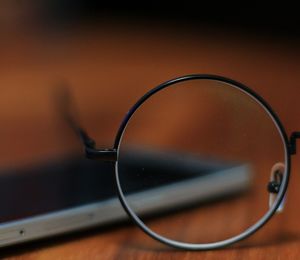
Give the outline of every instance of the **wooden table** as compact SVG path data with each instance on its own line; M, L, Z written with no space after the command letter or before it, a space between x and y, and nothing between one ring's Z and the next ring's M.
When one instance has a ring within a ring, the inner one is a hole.
M298 100L300 76L299 43L275 38L267 38L203 28L187 30L170 26L164 27L147 24L113 24L106 23L95 26L79 26L70 30L62 30L50 33L24 32L10 35L1 41L0 50L0 81L1 91L0 118L4 123L0 130L0 137L9 134L10 138L1 137L2 147L16 151L14 159L2 148L0 162L6 165L38 160L43 157L75 148L71 145L67 148L61 145L62 137L58 137L57 126L51 125L41 118L46 115L53 116L47 109L53 100L49 97L53 91L53 86L62 80L69 82L80 110L82 122L101 146L111 146L119 123L129 107L146 91L164 81L184 74L201 73L209 73L223 75L243 82L259 93L272 105L284 124L288 133L300 129ZM166 247L149 238L133 225L123 225L114 227L100 228L1 250L2 257L9 259L176 259L198 258L203 259L239 259L248 258L259 259L278 258L297 259L300 255L300 232L298 198L299 194L297 186L300 180L298 173L300 165L296 155L293 159L292 175L289 189L287 205L283 214L277 215L261 230L250 238L231 247L215 251L197 252L181 251ZM11 135L11 126L23 128ZM32 134L33 127L41 129ZM105 125L99 124L99 120L106 121ZM71 136L70 144L74 143Z

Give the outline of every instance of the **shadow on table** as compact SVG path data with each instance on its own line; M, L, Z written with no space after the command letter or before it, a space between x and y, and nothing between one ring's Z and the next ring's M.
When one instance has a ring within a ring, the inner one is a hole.
M44 249L49 248L94 236L103 235L120 230L120 228L128 228L130 229L135 226L126 223L121 223L103 227L93 228L59 236L42 239L38 241L31 241L23 244L11 246L6 248L1 249L0 255L0 259L11 256L16 256ZM300 241L300 233L290 231L286 231L274 236L266 236L262 239L246 240L234 245L216 250L216 251L229 250L239 250L270 247L277 246ZM152 239L136 239L133 235L132 240L129 236L125 241L121 239L120 250L126 254L127 250L135 253L144 252L168 253L173 252L185 252L185 250L179 250L164 245Z
M282 245L287 244L293 242L300 242L300 233L294 232L285 232L278 234L278 236L272 236L264 237L264 239L258 239L251 241L243 240L242 242L223 248L218 249L215 251L226 250L237 250L257 248L262 248ZM181 251L185 250L180 250L174 249L170 247L165 246L160 243L159 245L152 245L147 244L142 241L130 240L132 241L127 241L126 245L128 249L139 251L152 252L160 252ZM195 251L198 252L200 251Z
M240 249L247 249L256 248L260 247L261 248L273 246L277 246L287 244L292 242L296 242L300 241L300 233L296 232L288 231L280 233L276 236L268 236L263 238L265 239L259 239L251 241L249 241L245 240L229 248Z

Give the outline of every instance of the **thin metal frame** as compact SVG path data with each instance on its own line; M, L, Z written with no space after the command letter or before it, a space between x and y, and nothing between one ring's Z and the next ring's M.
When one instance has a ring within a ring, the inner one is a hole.
M205 74L193 74L176 78L165 82L156 87L148 92L136 102L126 115L121 124L116 135L114 145L112 149L96 149L94 141L79 126L73 125L73 128L77 128L77 131L85 147L85 153L88 158L113 162L115 169L115 176L118 194L121 203L124 209L132 220L147 234L158 241L170 246L181 249L192 250L205 250L221 248L237 242L248 237L268 222L277 210L285 195L287 189L290 176L291 162L291 155L296 154L296 139L300 138L300 132L293 132L289 141L285 130L279 118L268 103L259 95L251 89L243 84L231 79L217 75ZM194 244L176 241L161 236L148 228L136 214L131 209L127 202L122 190L119 177L118 166L119 150L124 132L129 121L134 114L143 103L156 93L164 89L175 85L178 83L193 80L210 80L224 83L241 91L248 95L265 109L265 110L273 121L281 137L285 152L285 173L276 199L272 207L260 220L240 234L225 240L217 242L202 244Z

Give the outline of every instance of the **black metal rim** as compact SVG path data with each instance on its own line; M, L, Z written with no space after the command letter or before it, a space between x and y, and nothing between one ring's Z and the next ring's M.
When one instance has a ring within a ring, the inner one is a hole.
M149 229L131 209L127 203L119 180L118 165L118 158L115 164L115 175L118 194L121 203L124 209L132 220L147 234L159 241L170 246L181 249L196 250L205 250L221 248L239 241L249 236L255 232L269 221L276 211L284 197L287 189L290 175L291 161L291 154L289 150L289 141L285 130L279 118L267 102L263 98L248 87L243 84L231 79L217 75L205 74L194 74L175 78L159 85L148 92L137 101L125 116L120 126L115 139L114 148L117 150L119 158L119 148L123 134L130 119L138 108L148 99L153 95L159 91L180 82L201 79L213 80L229 84L238 89L243 91L254 99L263 106L275 123L284 143L286 163L286 171L282 185L282 187L278 194L276 201L273 206L257 223L250 227L242 233L233 237L222 241L204 244L193 244L180 242L163 237Z

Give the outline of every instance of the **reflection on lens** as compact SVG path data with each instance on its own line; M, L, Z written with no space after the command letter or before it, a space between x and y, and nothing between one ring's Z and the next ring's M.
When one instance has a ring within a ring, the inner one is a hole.
M275 123L263 106L247 93L234 86L216 80L198 79L174 84L158 92L143 103L130 119L120 142L117 172L121 188L128 206L148 228L159 235L175 241L197 244L203 244L221 241L239 235L259 221L270 210L269 205L270 192L268 190L271 170L274 166L285 162L285 146L281 135Z

